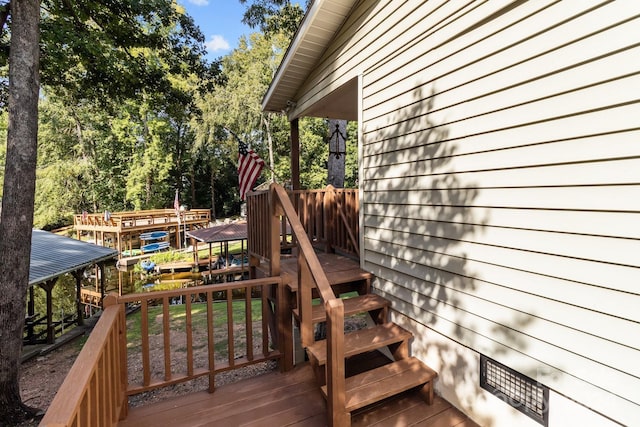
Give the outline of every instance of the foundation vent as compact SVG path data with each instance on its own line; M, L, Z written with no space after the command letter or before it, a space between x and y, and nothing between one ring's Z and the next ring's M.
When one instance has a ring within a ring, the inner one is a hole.
M548 411L549 389L545 386L524 375L481 354L480 375L480 386L513 407L536 421L546 427L548 424Z

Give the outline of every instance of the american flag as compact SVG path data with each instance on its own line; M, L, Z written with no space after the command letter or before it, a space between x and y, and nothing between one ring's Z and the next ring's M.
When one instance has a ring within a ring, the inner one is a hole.
M241 200L245 200L247 192L251 191L253 186L260 174L265 164L265 162L251 149L247 145L247 144L238 139L239 147L238 175L239 177L239 191Z

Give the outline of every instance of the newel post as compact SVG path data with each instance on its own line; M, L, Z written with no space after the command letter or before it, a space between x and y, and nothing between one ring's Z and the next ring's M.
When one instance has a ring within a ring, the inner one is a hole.
M325 249L327 253L334 253L335 251L334 247L336 243L336 221L337 217L336 206L336 200L335 187L330 184L325 188L324 195L324 199L323 203L324 207L324 215L323 215L325 223L323 228L325 233Z
M114 362L116 371L114 376L119 381L117 393L117 397L120 409L118 416L120 420L126 419L128 412L128 398L126 392L128 385L127 352L126 323L125 305L119 303L118 295L114 293L111 293L102 299L104 311L113 306L117 306L118 312L118 321L116 322L117 336L114 342L116 347L113 351L116 356Z
M297 296L300 321L300 332L302 347L308 347L314 343L314 334L312 320L312 294L313 280L305 255L302 250L299 250L297 259L298 277L298 289Z
M346 410L345 379L344 338L344 307L342 299L331 299L325 303L325 308L327 312L327 364L326 368L327 384L327 397L329 426L334 427L351 426L351 415Z
M270 188L269 197L270 214L269 217L270 249L270 276L272 277L280 275L280 256L281 252L280 237L280 217L283 216L283 210L275 190L275 184L271 184Z

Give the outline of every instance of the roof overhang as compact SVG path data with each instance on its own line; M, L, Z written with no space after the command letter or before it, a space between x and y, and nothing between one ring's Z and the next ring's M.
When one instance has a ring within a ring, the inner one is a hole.
M77 240L41 230L33 229L32 236L29 281L30 286L51 280L68 273L80 270L94 264L117 259L118 254L116 250Z
M295 101L299 90L315 67L337 32L343 24L357 0L315 0L311 4L296 33L271 83L262 103L262 110L270 112L287 112Z

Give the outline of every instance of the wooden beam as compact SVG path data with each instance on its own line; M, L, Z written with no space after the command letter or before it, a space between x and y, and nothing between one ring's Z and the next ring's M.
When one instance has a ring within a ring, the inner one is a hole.
M58 278L57 277L44 283L41 283L40 286L46 293L46 301L47 315L46 313L47 321L47 344L53 344L55 340L55 332L52 319L53 315L52 300L52 290L57 282Z
M299 164L300 160L300 149L299 126L299 120L296 118L290 122L291 150L291 181L292 189L296 190L300 189L300 168Z
M76 300L77 322L77 326L83 326L84 322L83 317L81 290L82 287L81 280L85 270L83 267L82 269L72 272L72 276L75 278L76 284Z

